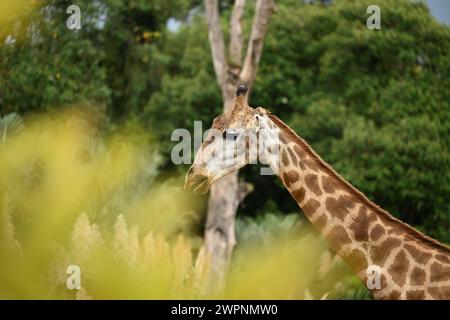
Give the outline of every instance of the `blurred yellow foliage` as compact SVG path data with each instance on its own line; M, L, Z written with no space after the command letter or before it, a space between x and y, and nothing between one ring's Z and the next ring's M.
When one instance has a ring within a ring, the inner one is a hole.
M105 136L98 130L95 117L90 113L69 113L28 118L22 129L10 134L4 125L0 149L0 298L17 299L182 299L215 298L249 299L262 298L308 298L306 288L313 289L318 278L318 264L326 248L323 241L312 235L274 242L265 247L243 249L232 263L226 288L223 292L211 292L208 283L215 280L211 277L209 257L197 253L200 240L189 231L188 225L197 204L196 197L182 190L182 177L174 177L167 181L154 182L159 157L145 143L149 138L136 127ZM67 268L72 265L79 266L81 271L81 289L72 291L66 286Z
M14 24L20 23L21 19L26 18L28 15L39 7L42 1L36 0L0 0L0 33L8 27L10 27Z

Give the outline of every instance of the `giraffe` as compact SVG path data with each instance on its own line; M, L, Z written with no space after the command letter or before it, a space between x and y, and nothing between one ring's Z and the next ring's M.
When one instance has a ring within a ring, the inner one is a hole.
M298 204L308 219L326 239L331 249L345 260L353 271L372 293L376 299L450 299L450 248L427 236L397 219L372 202L337 173L306 142L278 118L262 107L253 108L248 105L246 98L247 86L241 85L237 88L234 106L230 111L215 118L211 128L195 157L194 162L186 174L185 187L197 193L206 193L214 182L229 173L257 160L270 166ZM257 153L249 147L249 131L257 137ZM277 143L279 151L269 154L268 147ZM371 281L371 275L378 276L378 286ZM223 161L231 158L236 161ZM379 274L371 274L374 270ZM230 149L234 152L224 152Z

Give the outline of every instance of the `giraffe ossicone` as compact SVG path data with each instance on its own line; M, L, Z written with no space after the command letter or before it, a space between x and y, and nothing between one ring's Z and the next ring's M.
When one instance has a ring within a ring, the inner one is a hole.
M283 122L264 108L253 108L248 105L245 94L247 90L246 86L239 86L236 92L234 107L229 111L215 118L212 125L215 133L208 134L197 153L193 164L186 175L185 188L198 193L206 193L211 185L223 176L257 160L268 165L276 173L312 224L324 235L332 249L345 260L356 274L377 299L450 299L450 248L427 236L397 219L376 205L338 174L301 138Z

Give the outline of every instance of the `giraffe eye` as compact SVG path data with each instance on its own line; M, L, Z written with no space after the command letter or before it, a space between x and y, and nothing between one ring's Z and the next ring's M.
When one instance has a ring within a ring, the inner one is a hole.
M238 133L234 131L230 130L227 130L223 132L223 139L235 141L238 137Z

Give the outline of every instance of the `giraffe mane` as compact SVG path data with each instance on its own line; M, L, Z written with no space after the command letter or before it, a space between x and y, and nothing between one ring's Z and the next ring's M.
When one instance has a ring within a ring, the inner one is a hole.
M406 223L405 223L394 217L386 211L371 201L361 192L354 187L340 175L312 149L306 141L298 135L287 125L277 117L267 110L265 110L269 118L285 133L296 143L304 149L311 158L317 160L321 167L323 167L327 173L341 183L350 194L354 196L370 208L376 213L384 217L401 229L409 236L428 245L433 248L443 251L448 254L450 254L450 248L444 244L422 233Z

